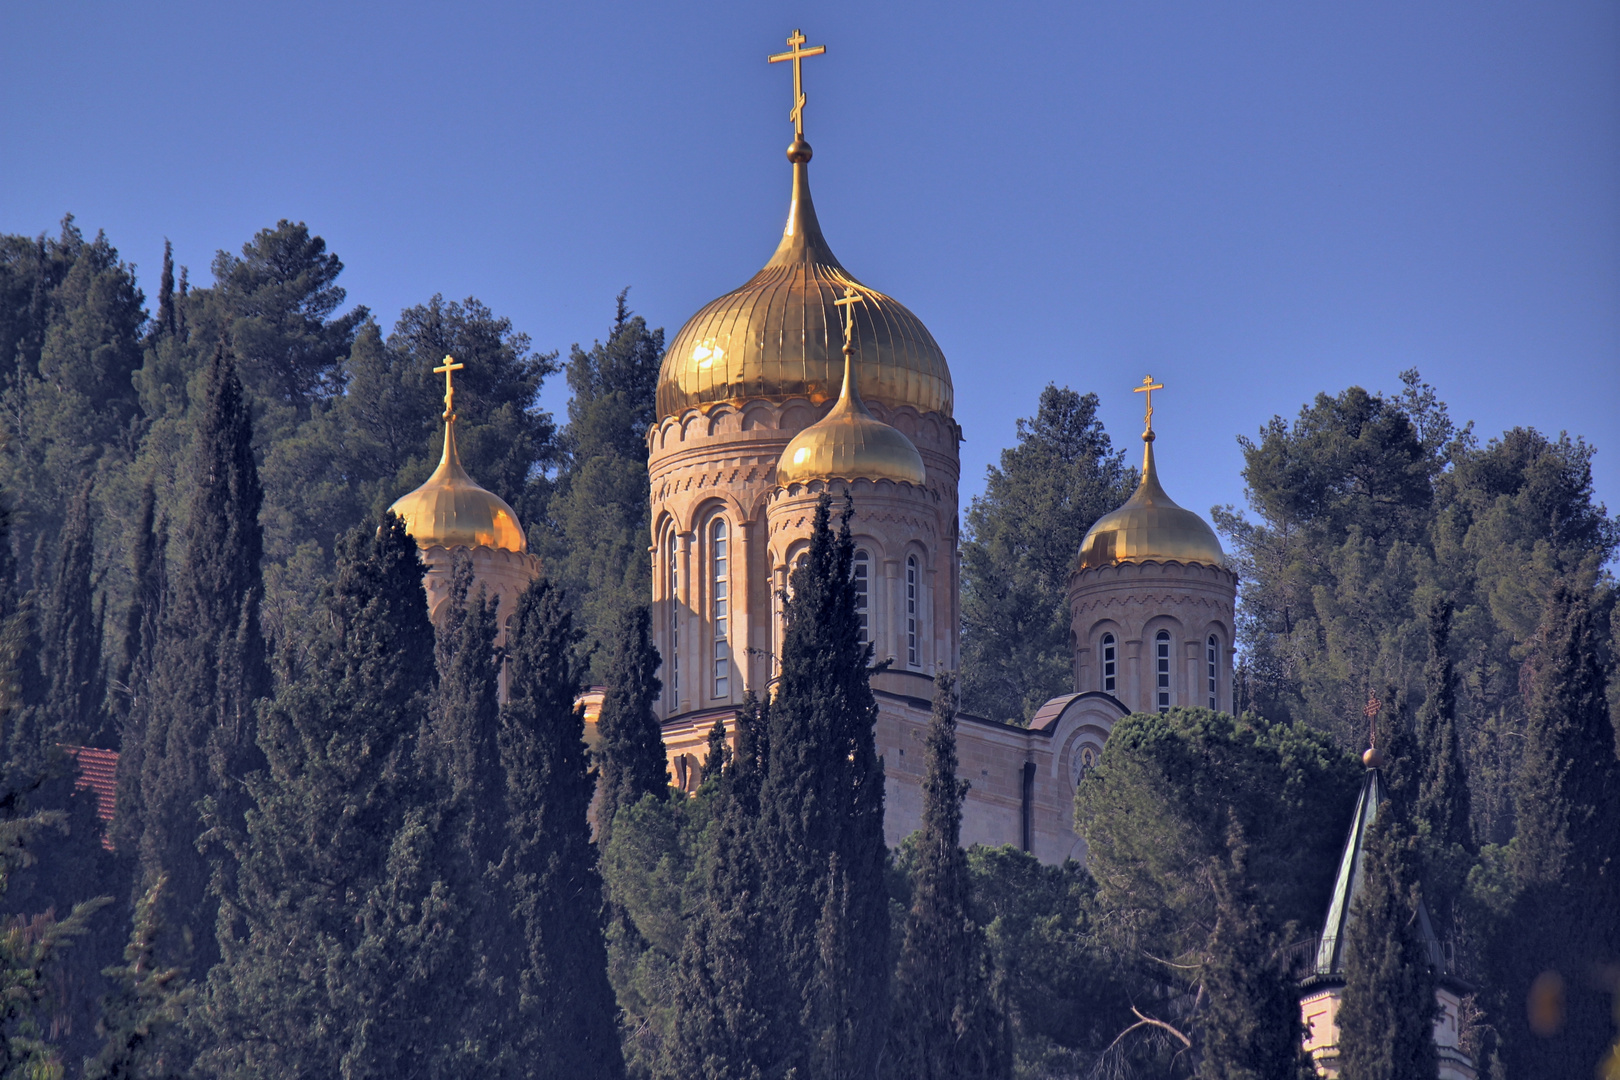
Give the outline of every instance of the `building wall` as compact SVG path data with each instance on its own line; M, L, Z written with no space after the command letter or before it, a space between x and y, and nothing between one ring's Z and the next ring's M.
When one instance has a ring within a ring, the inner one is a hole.
M1342 1002L1343 987L1340 983L1310 988L1301 997L1301 1016L1306 1029L1303 1048L1311 1055L1319 1075L1335 1080L1340 1074L1338 1042L1340 1034L1337 1019ZM1460 1028L1461 998L1455 987L1442 984L1436 991L1436 1000L1441 1010L1434 1021L1433 1036L1439 1058L1437 1080L1477 1080L1477 1069L1462 1049Z

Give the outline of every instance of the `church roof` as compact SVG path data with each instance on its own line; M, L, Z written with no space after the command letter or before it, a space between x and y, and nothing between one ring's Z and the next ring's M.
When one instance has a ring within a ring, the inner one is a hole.
M1355 902L1363 888L1367 835L1381 807L1387 800L1380 769L1373 767L1367 769L1341 858L1319 944L1312 974L1318 978L1343 978L1348 936ZM1418 913L1421 933L1436 971L1443 972L1446 967L1443 950L1435 933L1425 905L1420 902Z
M1144 431L1144 457L1140 482L1126 504L1098 519L1082 540L1077 567L1082 570L1121 563L1146 561L1196 563L1218 566L1224 565L1224 553L1213 529L1196 513L1178 506L1166 493L1159 481L1153 450L1154 432Z

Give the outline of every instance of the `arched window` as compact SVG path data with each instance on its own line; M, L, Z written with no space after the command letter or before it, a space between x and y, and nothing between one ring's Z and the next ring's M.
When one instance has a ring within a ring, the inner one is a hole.
M710 552L712 592L713 660L713 698L722 699L729 697L729 677L730 657L728 631L728 601L729 585L728 532L725 520L717 517L711 525Z
M863 644L870 641L869 605L870 591L870 557L868 552L863 549L855 552L853 565L852 578L855 595L855 604L858 621L858 640Z
M1108 693L1115 693L1117 688L1117 647L1115 635L1106 632L1102 639L1102 690Z
M906 563L906 624L908 659L908 666L919 667L918 635L919 568L916 556L908 556Z
M1171 677L1171 644L1169 631L1161 630L1156 635L1156 667L1157 705L1160 712L1167 711L1171 702Z
M667 629L669 653L668 660L668 677L671 705L678 703L680 690L680 628L681 608L679 590L679 534L672 526L667 537L667 573L668 623Z
M1217 699L1217 687L1219 646L1215 635L1210 635L1206 641L1207 685L1209 706L1212 710L1218 708Z

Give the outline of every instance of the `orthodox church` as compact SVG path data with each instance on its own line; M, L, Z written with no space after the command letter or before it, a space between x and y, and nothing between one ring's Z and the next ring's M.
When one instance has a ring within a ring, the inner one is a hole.
M880 709L876 735L887 773L887 840L896 844L920 824L923 747L936 671L958 668L960 608L959 426L954 418L952 378L944 353L922 322L900 302L860 281L834 254L818 220L810 190L811 146L804 140L802 60L825 51L795 33L778 59L793 63L795 139L788 148L791 199L781 240L759 273L695 313L670 341L657 385L657 421L648 432L653 615L664 689L659 705L672 778L688 791L699 785L709 732L718 718L729 723L747 690L764 694L776 672L788 571L809 543L814 507L821 493L853 499L856 579L864 634L890 666L871 680ZM1074 785L1097 758L1114 722L1129 712L1192 704L1230 710L1235 577L1209 524L1173 502L1162 487L1153 454L1151 391L1162 388L1150 379L1141 484L1125 505L1098 521L1080 545L1068 590L1074 642L1074 691L1045 703L1027 728L962 715L958 735L961 773L971 784L964 809L963 843L1014 844L1053 864L1084 853L1071 823ZM424 551L430 602L436 613L448 597L451 551L469 548L476 577L501 599L503 617L540 568L510 507L469 478L456 457L451 360L446 360L446 437L442 462L427 483L394 504ZM590 719L599 694L586 697Z

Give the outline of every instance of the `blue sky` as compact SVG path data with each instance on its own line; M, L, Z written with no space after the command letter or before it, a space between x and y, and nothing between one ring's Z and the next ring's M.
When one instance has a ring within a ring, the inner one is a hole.
M7 73L0 130L0 231L40 233L70 210L87 230L104 228L153 294L165 236L201 282L213 253L284 217L306 221L348 265L342 283L385 322L434 293L479 297L549 350L602 335L618 288L632 286L631 305L671 333L705 301L743 282L771 253L787 208L790 72L764 61L798 25L829 53L805 63L814 192L828 240L856 276L908 304L930 327L952 363L964 448L964 504L1048 380L1100 393L1108 429L1136 455L1141 401L1129 392L1147 371L1169 386L1156 400L1159 461L1170 493L1197 510L1243 498L1236 436L1345 385L1397 390L1399 370L1415 366L1483 436L1521 423L1595 442L1598 496L1620 511L1620 5L1601 3L884 4L756 1L727 4L114 4L8 4L0 12L0 57ZM546 400L561 411L560 379Z

